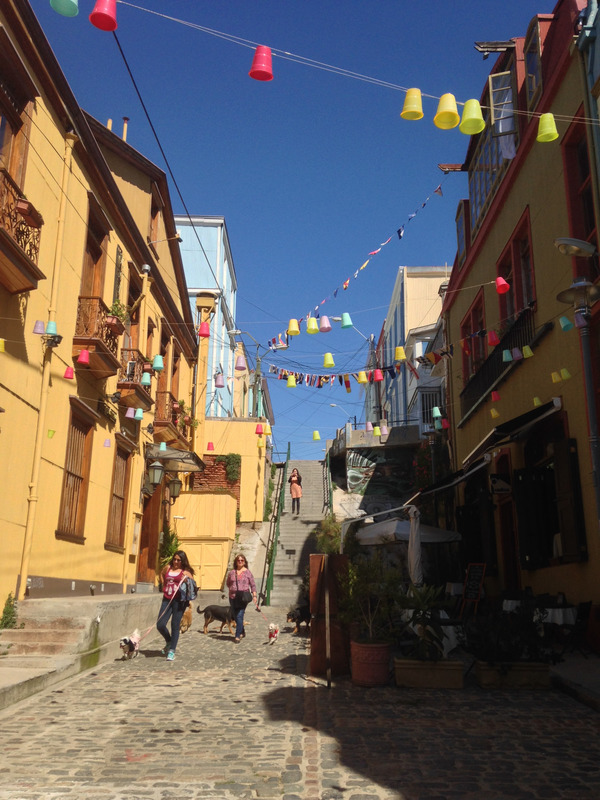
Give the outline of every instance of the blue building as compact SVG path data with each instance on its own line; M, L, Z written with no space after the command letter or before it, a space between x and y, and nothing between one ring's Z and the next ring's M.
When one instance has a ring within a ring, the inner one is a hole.
M230 332L235 330L237 282L225 219L221 216L175 216L175 223L182 240L180 248L183 261L191 309L197 320L196 297L199 292L215 292L215 312L210 324L206 395L206 417L230 417L234 415L234 375L236 342ZM223 387L219 388L214 384L218 374L223 376Z

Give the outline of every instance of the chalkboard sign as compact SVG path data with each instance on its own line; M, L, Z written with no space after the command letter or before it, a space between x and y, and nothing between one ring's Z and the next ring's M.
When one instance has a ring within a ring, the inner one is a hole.
M463 595L463 599L467 601L479 601L481 597L481 592L485 571L486 563L469 563L464 585Z

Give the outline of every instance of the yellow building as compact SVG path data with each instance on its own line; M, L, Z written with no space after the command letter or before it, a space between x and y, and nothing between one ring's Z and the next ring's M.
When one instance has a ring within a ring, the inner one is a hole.
M26 0L9 0L0 11L0 155L0 323L2 378L0 386L3 506L0 599L9 593L36 596L121 592L137 584L154 585L160 532L170 511L168 483L177 473L167 473L156 490L147 480L146 448L154 442L189 451L193 434L174 407L180 397L192 404L197 345L164 173L117 136L81 111ZM188 469L201 468L201 460L188 452Z
M597 213L589 166L589 131L584 119L583 88L576 50L572 45L574 20L584 3L559 3L554 14L534 17L525 36L507 43L492 71L481 100L482 107L495 106L493 120L487 110L485 130L471 138L464 167L469 172L469 199L460 203L457 216L459 247L443 309L447 350L452 347L453 358L447 358L448 406L456 471L450 485L460 482L457 518L468 561L485 562L488 592L531 587L535 594L563 592L571 602L600 600L600 542L586 407L585 369L572 307L556 298L579 275L597 281L597 260L564 256L555 245L556 238L573 236L596 244ZM551 113L557 115L557 131L543 132Z
M199 340L189 298L165 173L127 143L127 119L119 135L79 109L27 0L8 0L0 10L0 383L3 506L0 533L3 557L0 578L0 602L8 595L42 597L154 590L158 581L160 543L165 529L175 530L189 552L202 588L219 588L224 577L238 521L262 522L266 454L256 445L255 421L239 421L232 437L228 419L205 423L207 339ZM208 435L219 445L214 455L238 454L242 472L235 491L195 491L194 474L203 471ZM197 297L199 321L211 319L215 294Z

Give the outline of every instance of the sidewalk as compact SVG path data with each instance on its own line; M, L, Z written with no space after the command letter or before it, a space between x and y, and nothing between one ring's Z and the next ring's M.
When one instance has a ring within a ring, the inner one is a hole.
M570 653L565 656L565 660L551 667L551 674L553 685L565 692L596 711L600 712L600 656L594 653L585 658L581 653Z

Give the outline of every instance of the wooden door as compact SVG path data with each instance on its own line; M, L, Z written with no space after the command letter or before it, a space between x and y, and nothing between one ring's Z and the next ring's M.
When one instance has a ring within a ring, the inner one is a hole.
M138 559L137 582L154 583L157 571L158 547L162 505L162 487L158 486L150 498L145 498L140 539L140 550Z

